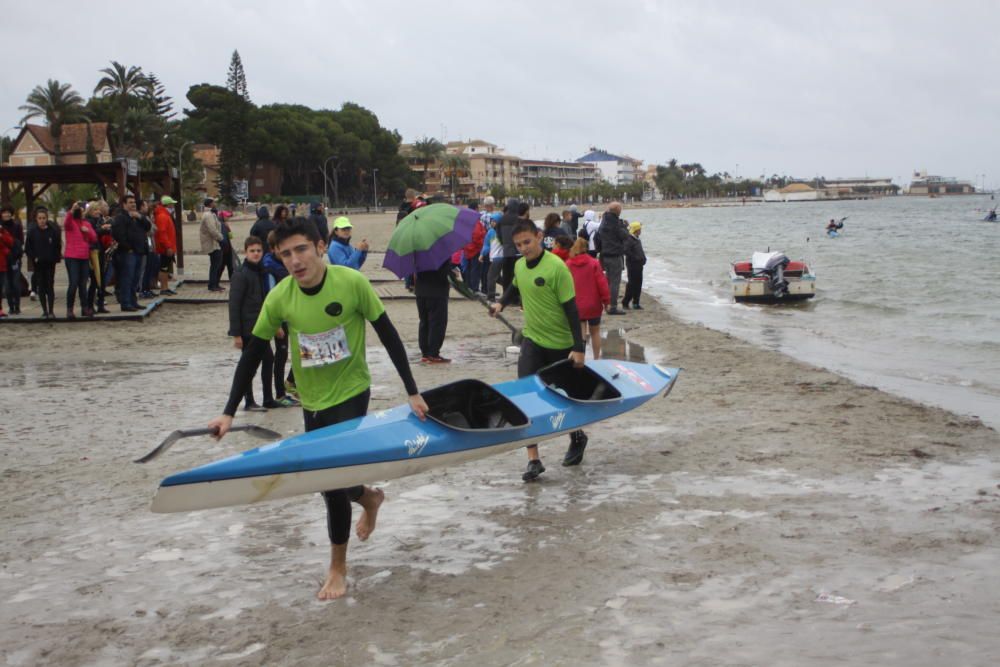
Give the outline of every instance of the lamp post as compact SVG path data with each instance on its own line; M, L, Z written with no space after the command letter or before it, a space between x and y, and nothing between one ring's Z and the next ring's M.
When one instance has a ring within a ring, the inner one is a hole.
M335 155L331 155L324 161L322 171L324 178L324 202L327 208L329 208L330 204L327 193L328 178L327 173L327 166L330 160L339 159L339 156ZM335 200L337 197L337 189L335 185ZM336 176L336 165L334 175Z
M188 140L182 144L178 150L178 189L181 200L181 207L183 210L183 192L182 169L182 160L184 148L194 143L194 140Z
M15 129L20 130L22 126L16 125L10 127L6 129L0 137L0 167L3 163L3 145L2 138L6 136L8 132Z
M176 225L177 232L176 234L177 242L176 259L178 276L185 275L183 244L183 218L184 214L183 195L183 182L182 161L184 148L195 143L193 140L188 140L182 144L178 150L178 173L177 171L179 200L176 205L175 214L177 216Z
M379 170L378 168L373 168L373 192L374 204L375 212L378 213L377 185L377 174Z

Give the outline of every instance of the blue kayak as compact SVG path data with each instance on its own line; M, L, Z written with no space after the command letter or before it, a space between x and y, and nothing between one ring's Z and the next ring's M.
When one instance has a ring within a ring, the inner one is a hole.
M297 435L168 477L162 481L152 503L153 512L174 512L246 504L396 478L501 453L558 436L635 409L657 395L670 393L680 369L616 360L591 361L578 370L567 360L551 365L532 376L493 385L469 378L422 392L430 410L426 421L421 422L406 404L318 430Z

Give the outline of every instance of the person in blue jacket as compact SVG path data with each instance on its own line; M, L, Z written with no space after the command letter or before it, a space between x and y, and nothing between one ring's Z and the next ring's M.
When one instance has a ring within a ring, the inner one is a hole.
M360 270L365 261L369 247L367 240L363 238L356 248L351 246L350 242L353 228L347 216L339 216L334 222L328 252L328 257L331 264L344 266L355 269Z

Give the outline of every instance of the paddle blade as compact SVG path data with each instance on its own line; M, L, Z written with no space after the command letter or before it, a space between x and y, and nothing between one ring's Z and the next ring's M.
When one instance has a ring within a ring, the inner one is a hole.
M205 427L192 429L180 429L172 432L154 449L142 457L133 461L135 463L146 463L157 458L165 452L178 440L190 437L215 434L216 430ZM233 425L229 430L230 432L245 431L256 437L273 440L280 439L282 435L272 430L252 424Z

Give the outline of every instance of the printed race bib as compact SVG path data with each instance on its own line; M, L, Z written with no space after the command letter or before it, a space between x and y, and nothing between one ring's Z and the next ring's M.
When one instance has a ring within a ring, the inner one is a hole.
M300 363L303 368L322 366L332 364L351 356L347 343L344 327L341 326L323 333L313 334L298 333L300 357Z

